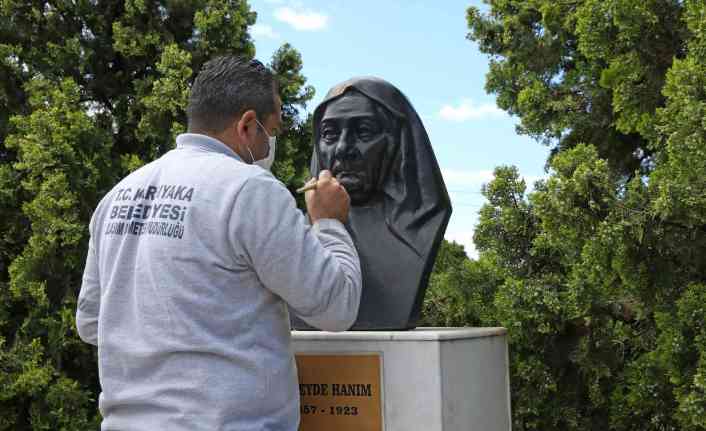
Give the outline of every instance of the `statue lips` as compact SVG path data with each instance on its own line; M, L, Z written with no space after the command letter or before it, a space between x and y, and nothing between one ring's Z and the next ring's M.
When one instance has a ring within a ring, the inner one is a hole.
M349 192L361 189L363 186L363 180L360 175L360 173L355 171L346 169L346 170L334 168L333 173L336 178L345 188Z

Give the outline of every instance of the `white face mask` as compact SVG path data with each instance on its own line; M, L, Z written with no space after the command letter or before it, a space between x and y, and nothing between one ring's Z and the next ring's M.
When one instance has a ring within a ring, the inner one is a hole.
M247 147L248 151L250 154L253 165L254 164L261 167L266 170L270 170L275 158L276 146L276 136L270 136L267 132L264 126L256 119L257 124L261 127L268 139L268 153L266 157L259 160L255 160L251 151L249 147Z

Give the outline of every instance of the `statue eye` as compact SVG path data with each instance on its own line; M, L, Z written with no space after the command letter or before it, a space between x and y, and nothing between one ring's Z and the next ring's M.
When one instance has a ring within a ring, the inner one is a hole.
M357 126L357 130L356 130L358 138L364 141L367 141L373 138L378 133L378 129L375 124L369 121L363 121Z
M323 127L320 134L322 139L329 142L334 140L338 138L340 132L336 127L330 126L327 126Z

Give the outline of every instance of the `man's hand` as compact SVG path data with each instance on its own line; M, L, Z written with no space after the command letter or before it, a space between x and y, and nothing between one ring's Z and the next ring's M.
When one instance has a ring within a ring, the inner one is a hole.
M308 212L312 225L319 219L330 218L337 219L343 223L347 222L350 205L350 199L348 194L344 188L328 170L324 170L319 173L316 189L307 191L305 197Z

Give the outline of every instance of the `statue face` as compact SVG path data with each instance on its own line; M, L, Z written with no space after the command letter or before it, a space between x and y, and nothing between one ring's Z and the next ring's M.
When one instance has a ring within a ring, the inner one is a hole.
M322 169L329 169L347 191L354 205L364 203L371 198L378 184L386 147L391 143L391 136L387 131L386 120L372 100L357 92L350 92L329 103L324 111L319 127L317 144Z

